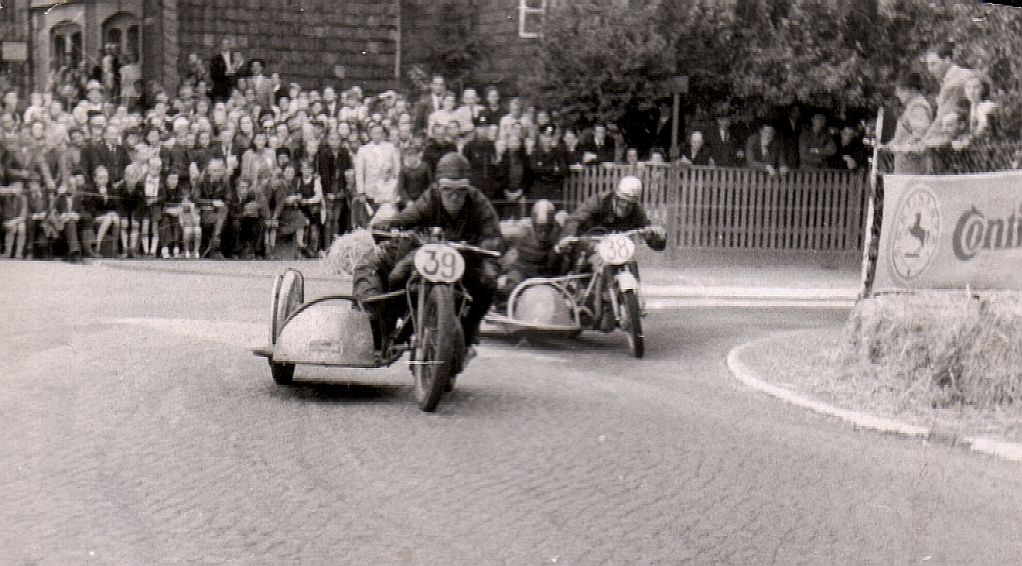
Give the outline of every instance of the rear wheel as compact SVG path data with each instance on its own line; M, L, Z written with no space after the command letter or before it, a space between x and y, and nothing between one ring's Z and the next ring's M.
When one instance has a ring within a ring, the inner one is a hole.
M414 387L415 396L421 410L427 412L434 411L447 387L452 374L457 335L456 328L458 321L455 315L452 288L444 285L435 285L430 290L424 302L424 312L420 313L421 321L418 330L418 344L413 365Z
M621 306L622 310L621 323L628 336L631 353L634 357L639 358L643 357L644 353L644 342L641 324L641 314L639 308L639 303L635 291L632 290L622 291L622 297Z

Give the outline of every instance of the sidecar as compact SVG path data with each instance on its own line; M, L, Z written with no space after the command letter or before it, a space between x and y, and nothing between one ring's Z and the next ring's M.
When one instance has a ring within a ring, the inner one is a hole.
M254 349L253 353L268 359L274 381L280 384L291 384L296 364L302 364L359 368L374 368L391 365L400 355L392 356L385 359L375 352L369 316L358 299L348 295L329 295L305 302L304 293L304 277L298 270L288 269L284 274L277 276L274 283L271 304L269 346ZM387 300L387 296L380 296L379 300Z
M569 275L560 277L548 278L539 277L527 279L516 285L508 297L506 308L494 309L485 317L486 322L497 327L510 334L538 334L571 337L577 336L583 329L581 310L570 287L575 284L584 285L591 275Z

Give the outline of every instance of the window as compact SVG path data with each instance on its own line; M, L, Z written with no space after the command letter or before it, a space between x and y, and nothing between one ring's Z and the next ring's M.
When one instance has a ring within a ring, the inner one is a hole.
M537 38L542 36L542 32L548 0L520 0L519 19L519 36L522 38Z

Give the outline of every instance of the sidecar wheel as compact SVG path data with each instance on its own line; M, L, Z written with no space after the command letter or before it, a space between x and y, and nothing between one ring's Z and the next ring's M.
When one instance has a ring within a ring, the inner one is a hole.
M295 368L295 364L283 363L277 363L272 361L269 362L273 379L278 385L287 385L292 383Z
M457 318L454 311L454 301L451 287L438 285L431 289L425 301L424 312L420 314L423 322L420 326L415 361L420 363L413 364L414 388L415 396L421 410L425 412L434 411L446 389L453 372L455 348Z
M622 293L622 302L621 306L624 311L621 317L622 325L628 336L629 344L632 355L637 358L643 357L644 353L644 341L641 324L641 312L639 309L639 301L634 291L629 290Z

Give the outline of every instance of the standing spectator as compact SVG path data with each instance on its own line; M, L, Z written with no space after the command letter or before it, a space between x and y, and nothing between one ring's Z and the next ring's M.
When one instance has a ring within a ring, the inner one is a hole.
M249 85L253 90L256 98L255 102L263 109L268 109L272 108L274 101L275 88L270 78L265 75L263 61L259 59L253 59L249 65Z
M223 101L228 99L236 84L235 79L238 67L241 62L231 50L233 42L227 37L223 37L221 41L219 52L215 53L209 63L210 95L214 101Z
M989 84L981 76L973 76L966 80L964 87L965 100L968 104L962 107L961 133L951 142L955 149L961 149L982 138L988 138L994 135L996 130L993 113L998 107L997 103L989 100L990 90Z
M868 159L868 152L854 123L846 122L839 131L835 143L835 153L828 159L828 166L833 169L857 170L866 166Z
M545 199L555 202L563 202L563 192L564 182L567 172L567 162L565 156L556 143L554 126L548 124L539 134L539 144L530 157L528 163L532 181L527 194L530 200Z
M427 141L423 151L423 159L429 167L431 173L435 172L435 168L441 157L451 152L457 152L457 147L454 141L454 135L455 130L450 130L445 126L437 125L437 128L432 137Z
M896 89L896 95L904 106L904 110L898 120L894 135L888 146L894 154L893 170L897 173L909 173L928 174L932 169L932 161L926 153L925 137L932 123L932 107L923 94L921 77L916 73L904 73L899 77Z
M512 133L516 130L522 132L519 136L524 136L531 124L522 112L522 105L521 101L518 97L514 97L509 102L509 109L508 114L502 116L499 122L498 140L502 140L506 143Z
M184 191L179 182L179 176L175 173L168 173L164 181L164 200L165 204L159 226L159 237L163 244L161 254L165 259L169 256L177 259L181 256L182 232L181 215L183 211L183 197ZM199 222L195 222L196 227Z
M327 215L326 232L328 236L341 235L347 231L350 225L349 193L346 181L345 172L353 167L351 157L347 150L342 144L341 135L335 130L331 130L326 137L326 147L319 150L315 158L316 170L322 181Z
M429 187L433 179L432 171L429 166L423 159L423 140L422 136L415 136L409 146L402 151L402 166L399 178L399 189L400 201L403 206L418 199Z
M500 147L504 144L500 139L495 144L497 155L497 187L503 194L503 198L510 202L499 207L502 218L516 218L521 215L518 204L523 195L527 179L528 160L522 147L521 139L516 135L511 135L507 141L507 147Z
M364 214L370 210L374 213L384 203L396 203L398 199L397 185L401 162L401 156L391 142L385 140L385 133L382 124L372 122L368 128L371 138L370 142L359 149L355 158L356 200L360 201L358 206L353 205L353 213L358 216L357 221L359 226L367 226L369 218Z
M462 99L462 105L455 110L455 118L461 124L463 129L470 127L475 125L484 108L479 102L477 91L473 88L469 87L463 90Z
M47 221L50 210L50 197L43 188L40 174L35 171L30 171L27 176L28 191L27 196L27 204L25 258L34 259L35 251L40 235L49 243L58 235Z
M144 203L141 216L141 229L140 234L142 254L152 257L156 257L158 251L160 238L159 227L163 211L163 203L165 198L162 175L162 162L158 156L153 156L146 161L147 170L143 182Z
M309 228L307 242L301 237L296 238L299 251L306 257L314 257L321 247L321 238L323 222L323 193L321 179L314 169L313 165L309 159L301 159L299 167L300 171L298 178L298 190L301 197L299 204L299 210L306 219L306 223ZM391 202L397 202L396 194L394 198Z
M481 122L476 126L472 138L465 145L462 150L462 154L468 161L470 165L470 183L479 190L491 200L499 198L494 179L495 175L494 170L496 158L496 151L494 143L489 136L489 127L481 116Z
M565 155L569 168L582 165L583 153L580 145L580 141L574 129L569 127L564 130L562 144L562 149Z
M614 154L615 151L614 144L608 140L606 126L598 123L594 127L591 138L590 137L580 144L583 152L583 164L606 163L615 161Z
M688 142L684 150L681 158L681 162L686 165L707 166L712 166L716 164L710 150L705 144L703 131L695 129L690 132Z
M429 124L429 117L435 112L442 108L443 97L446 90L446 82L443 76L439 74L434 74L430 82L429 93L425 96L421 97L415 106L414 119L414 129L417 131L427 131Z
M446 127L451 122L459 124L455 106L456 102L456 96L452 91L447 91L442 98L441 108L430 114L428 121L428 125L429 131L433 131L436 125L442 125Z
M812 115L810 128L801 132L799 139L799 163L803 169L820 169L825 168L830 157L834 155L836 148L832 135L827 129L827 116L821 111L817 111Z
M748 167L765 172L771 175L788 172L788 166L784 158L783 148L775 136L775 128L771 124L764 122L756 133L752 134L747 141L745 153Z
M780 158L790 169L796 169L800 167L799 142L802 130L802 110L800 104L795 104L790 107L787 117L780 121L779 127L775 128L775 135L774 137L780 148Z
M929 147L944 147L949 145L953 136L949 133L954 129L953 125L959 120L959 110L965 97L964 84L975 75L972 70L956 65L953 61L954 43L945 41L940 47L928 50L923 56L923 60L931 74L942 82L936 102L936 114L924 139Z
M182 245L184 249L184 257L188 259L200 257L200 248L202 240L202 215L201 210L195 199L194 191L190 185L186 183L181 186L180 193L180 209L178 220L181 229ZM169 174L176 177L175 173Z
M479 115L485 117L487 124L499 126L500 121L504 114L500 101L499 90L493 85L487 87L485 93L486 103Z

